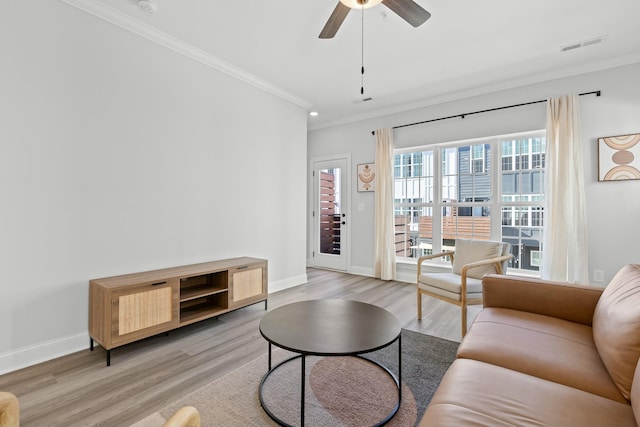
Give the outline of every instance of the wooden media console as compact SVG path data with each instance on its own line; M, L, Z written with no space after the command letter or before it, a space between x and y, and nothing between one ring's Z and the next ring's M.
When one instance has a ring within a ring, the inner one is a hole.
M107 350L107 367L111 360L111 349L186 325L223 314L233 310L264 301L267 309L267 260L245 257L236 258L90 280L89 285L89 325L90 347L93 352L94 340Z

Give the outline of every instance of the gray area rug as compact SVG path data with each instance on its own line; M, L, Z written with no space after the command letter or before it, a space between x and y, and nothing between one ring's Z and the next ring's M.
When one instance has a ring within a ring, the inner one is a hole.
M397 400L397 388L389 376L378 366L354 357L307 357L305 421L307 426L358 426L373 425L385 417L393 408ZM259 384L267 369L267 358L266 354L223 377L208 384L133 425L133 427L160 426L183 405L195 406L201 412L202 426L273 426L277 425L264 411L259 403L258 390ZM455 358L458 343L410 331L402 330L402 401L398 414L386 425L391 426L409 426L418 424L443 375ZM279 367L265 382L263 395L270 410L287 423L299 426L300 412L300 358ZM397 376L398 354L397 342L387 348L366 354L367 358L380 362ZM293 354L277 348L273 353L273 366Z

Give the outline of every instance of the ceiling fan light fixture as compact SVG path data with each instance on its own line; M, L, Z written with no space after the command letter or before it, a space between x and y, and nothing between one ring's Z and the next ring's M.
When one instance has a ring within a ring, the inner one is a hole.
M343 4L348 7L352 9L367 9L375 6L381 3L384 0L338 0Z

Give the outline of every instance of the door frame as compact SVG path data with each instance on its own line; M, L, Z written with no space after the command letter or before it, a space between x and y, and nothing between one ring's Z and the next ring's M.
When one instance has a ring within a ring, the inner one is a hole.
M318 246L318 233L316 233L316 218L314 215L318 198L318 190L315 185L316 181L314 174L316 168L316 164L322 162L344 160L346 164L343 181L345 186L345 193L343 197L343 211L346 215L346 224L341 232L344 237L341 241L341 250L344 254L346 262L345 272L349 272L351 268L351 228L350 224L351 218L351 194L352 182L351 169L352 169L350 152L330 155L321 156L310 158L309 162L308 179L308 213L307 218L308 238L309 246L307 250L307 266L316 267L314 252Z

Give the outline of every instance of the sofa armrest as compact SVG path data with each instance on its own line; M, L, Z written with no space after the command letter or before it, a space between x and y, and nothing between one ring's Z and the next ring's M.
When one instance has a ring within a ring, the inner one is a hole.
M483 277L483 293L484 307L494 307L511 309L539 314L558 318L591 326L595 307L604 289L586 286L528 278L491 274Z

